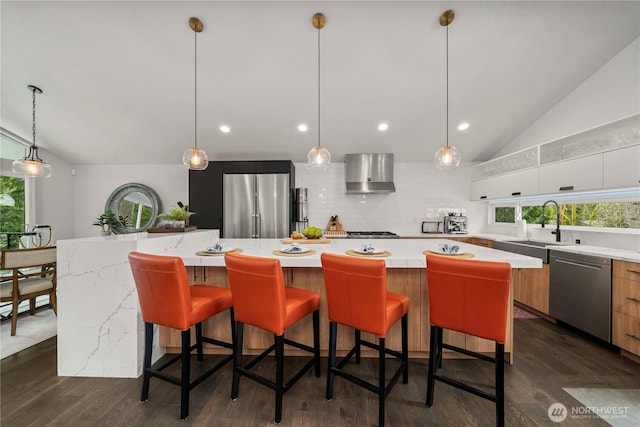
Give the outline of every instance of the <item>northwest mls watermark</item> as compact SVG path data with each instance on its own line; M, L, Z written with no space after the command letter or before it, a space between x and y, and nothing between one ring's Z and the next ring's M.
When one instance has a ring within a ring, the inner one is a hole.
M605 420L608 419L624 419L628 418L629 406L572 406L569 410L564 404L556 402L549 406L547 413L551 421L558 423L563 422L566 418L577 419L589 419L600 418Z

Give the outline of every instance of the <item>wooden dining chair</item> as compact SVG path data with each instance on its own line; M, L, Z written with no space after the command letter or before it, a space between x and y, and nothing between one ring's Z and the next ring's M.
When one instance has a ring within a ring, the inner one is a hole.
M11 320L11 336L16 335L18 311L19 304L23 301L29 300L30 304L29 311L31 315L35 314L36 298L43 295L49 295L50 306L57 315L56 284L57 279L56 260L57 248L53 247L46 247L23 249L4 249L0 258L0 269L12 271L0 285L0 302L8 302L12 303Z

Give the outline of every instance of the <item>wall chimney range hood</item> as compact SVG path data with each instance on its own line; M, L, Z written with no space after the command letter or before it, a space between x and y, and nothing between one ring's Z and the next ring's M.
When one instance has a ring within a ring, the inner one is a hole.
M345 168L346 194L388 193L395 192L395 186L393 180L393 169L394 155L390 153L365 153L361 154L345 154Z

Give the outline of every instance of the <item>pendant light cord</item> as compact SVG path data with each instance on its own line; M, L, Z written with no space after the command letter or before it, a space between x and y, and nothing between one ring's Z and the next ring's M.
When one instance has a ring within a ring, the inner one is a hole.
M320 41L320 28L318 28L318 36L317 40L318 45L317 54L317 61L318 67L317 74L318 78L317 84L318 98L317 96L318 102L317 108L318 116L318 127L317 131L318 135L318 146L321 147L321 131L320 127L321 107L321 101L320 103L321 96L321 92L320 63L321 59L320 50L321 46Z
M195 119L194 120L194 146L197 150L197 141L198 137L197 132L197 122L198 118L197 111L197 31L194 31L194 115Z
M36 90L34 87L32 90L32 117L33 121L32 128L33 141L32 148L37 146L36 145L36 99L35 101L36 95Z
M446 142L447 148L449 145L449 33L449 24L446 27Z

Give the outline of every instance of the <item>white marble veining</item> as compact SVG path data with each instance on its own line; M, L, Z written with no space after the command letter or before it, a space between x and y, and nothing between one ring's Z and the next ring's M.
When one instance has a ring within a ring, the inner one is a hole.
M217 230L210 230L186 233L164 234L150 234L144 233L57 241L58 281L57 285L58 307L58 376L84 376L136 378L141 374L144 344L144 328L134 283L127 257L129 252L134 251L162 254L172 251L183 251L194 252L217 241L219 234ZM153 353L155 361L165 352L160 346L156 332Z
M102 238L89 238L58 241L58 372L59 376L138 377L142 372L144 341L144 323L141 316L136 291L127 256L130 251L138 251L155 254L180 256L188 266L224 266L224 256L200 256L195 254L218 241L218 229L185 233L154 235L139 234ZM321 267L320 256L322 252L343 253L350 249L357 249L364 243L370 243L376 248L390 251L392 255L383 258L389 268L425 268L426 262L423 252L427 249L436 250L440 243L458 244L462 252L473 252L475 259L509 262L513 268L542 268L539 259L444 239L335 239L327 244L307 244L316 253L306 256L287 257L274 255L272 251L288 247L278 239L220 239L227 247L240 248L248 255L280 258L283 267ZM153 353L155 362L164 352L158 342L156 333Z

